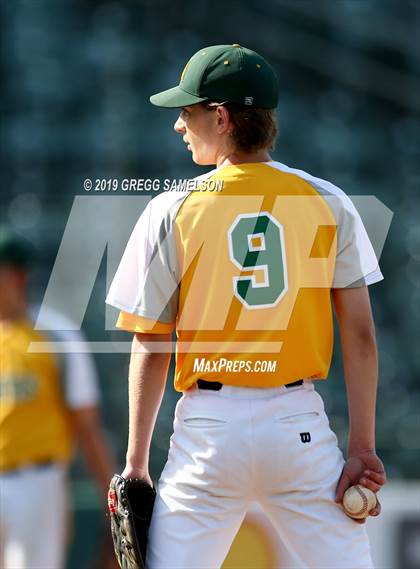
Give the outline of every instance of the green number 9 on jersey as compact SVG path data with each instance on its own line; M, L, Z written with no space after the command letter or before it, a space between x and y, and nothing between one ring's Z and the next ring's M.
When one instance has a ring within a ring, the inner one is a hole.
M250 214L240 214L230 228L228 232L229 252L231 261L242 271L263 271L264 278L262 282L258 282L255 275L233 277L234 295L249 309L260 309L275 306L281 299L287 291L287 274L284 243L283 227L268 211Z

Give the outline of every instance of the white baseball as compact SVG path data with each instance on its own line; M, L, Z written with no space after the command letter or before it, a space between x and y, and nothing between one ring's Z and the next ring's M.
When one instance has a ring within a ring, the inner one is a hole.
M348 488L345 493L343 499L343 505L344 509L349 516L356 519L362 519L367 517L369 513L376 505L376 494L367 488L360 485L356 485Z

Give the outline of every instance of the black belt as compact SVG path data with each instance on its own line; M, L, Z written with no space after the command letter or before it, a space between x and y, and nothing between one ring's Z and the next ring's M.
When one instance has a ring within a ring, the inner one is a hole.
M211 390L218 391L222 388L223 384L223 383L215 381L213 382L207 381L202 379L198 379L197 384L198 388L205 390ZM303 379L290 383L283 386L287 388L295 387L303 385Z

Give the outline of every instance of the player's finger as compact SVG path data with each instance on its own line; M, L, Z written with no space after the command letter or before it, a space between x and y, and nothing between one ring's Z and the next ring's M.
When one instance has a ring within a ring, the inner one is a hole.
M360 524L364 524L366 520L365 518L357 519L359 518L354 518L348 514L347 514L345 510L344 511L344 512L350 519L356 523Z
M375 506L369 513L369 515L375 517L379 515L380 515L381 511L381 505L378 499L377 502Z
M342 502L345 491L352 485L352 482L350 477L344 469L343 471L337 486L335 500L338 504Z
M373 492L376 493L381 489L381 485L378 484L374 482L370 479L368 478L362 477L359 482L361 485L369 489Z
M364 473L365 476L370 479L377 483L378 485L382 486L384 485L386 481L386 477L385 472L377 472L369 470L366 470Z

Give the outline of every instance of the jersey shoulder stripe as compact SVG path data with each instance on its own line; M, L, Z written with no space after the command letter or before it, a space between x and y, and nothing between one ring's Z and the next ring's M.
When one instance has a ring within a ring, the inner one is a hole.
M150 201L149 236L150 240L153 244L157 242L162 230L162 224L167 226L173 222L179 209L186 198L193 193L192 189L180 191L165 191L154 198ZM215 174L220 169L216 168L202 175L196 177L192 179L191 187L196 187L200 184Z
M149 202L137 222L131 235L120 263L113 280L106 299L106 303L122 311L144 317L156 319L157 315L144 310L144 290L149 268L158 251L163 249L163 242L168 246L169 239L165 239L172 228L173 222L182 203L191 194L191 190L185 190L180 192L174 192L167 191L157 196ZM213 175L215 169L193 179L196 185ZM164 269L170 277L169 265ZM172 265L175 266L176 260L172 259ZM165 253L170 254L169 250Z
M343 278L340 278L340 270L337 271L337 277L333 284L333 288L368 285L378 282L384 278L379 266L377 257L359 213L349 196L340 188L327 180L316 177L303 170L292 168L279 162L274 161L269 163L270 166L286 173L294 174L304 180L313 187L315 191L325 198L336 220L338 240L337 249L338 268L340 269L340 255L352 240L356 242L358 251L360 255L360 266L359 271L363 276L352 283L348 271L342 271Z

